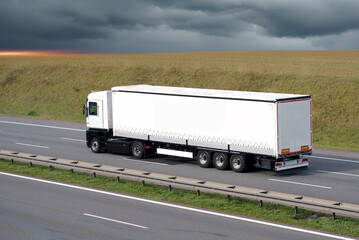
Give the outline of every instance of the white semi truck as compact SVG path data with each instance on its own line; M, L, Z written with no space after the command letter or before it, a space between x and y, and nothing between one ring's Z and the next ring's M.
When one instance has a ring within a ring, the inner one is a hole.
M220 170L230 168L236 172L241 172L257 163L263 168L279 171L309 166L307 155L312 154L312 132L311 95L302 95L218 90L141 85L115 87L107 91L91 92L83 109L87 124L86 139L87 145L93 152L98 153L102 151L124 154L131 154L136 158L142 158L156 154L195 159L200 166L206 168L213 165Z

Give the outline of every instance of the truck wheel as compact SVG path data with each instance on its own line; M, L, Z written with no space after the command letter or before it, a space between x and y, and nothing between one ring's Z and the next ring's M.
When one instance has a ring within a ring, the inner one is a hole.
M227 169L228 165L228 161L227 154L223 153L216 152L213 157L213 164L216 168L220 170L223 170Z
M230 161L230 165L232 170L236 172L243 172L245 168L245 160L244 156L235 154L231 156Z
M95 153L99 153L101 151L100 140L99 142L98 138L94 137L93 139L92 137L90 144L91 150Z
M200 150L199 152L198 150L197 157L197 161L199 166L203 168L207 168L211 166L211 156L209 152L208 151Z
M135 141L131 144L131 148L132 156L138 159L139 159L143 158L145 149L144 148L143 143L139 141Z

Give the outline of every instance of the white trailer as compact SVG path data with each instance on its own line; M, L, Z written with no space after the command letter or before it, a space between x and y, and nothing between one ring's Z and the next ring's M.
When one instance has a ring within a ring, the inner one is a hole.
M111 152L130 154L137 158L141 158L153 154L169 155L196 159L201 168L213 165L220 170L230 167L236 172L240 172L257 163L263 168L279 171L308 166L308 159L304 156L312 153L311 97L307 95L249 92L187 88L140 85L113 87L112 90L90 93L84 106L84 113L87 117L87 146L91 148L94 153L103 150Z

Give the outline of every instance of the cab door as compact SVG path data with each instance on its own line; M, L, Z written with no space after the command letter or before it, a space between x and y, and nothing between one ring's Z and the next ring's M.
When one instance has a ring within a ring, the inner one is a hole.
M101 100L90 100L88 103L88 109L87 126L90 128L104 128L103 107L103 101Z

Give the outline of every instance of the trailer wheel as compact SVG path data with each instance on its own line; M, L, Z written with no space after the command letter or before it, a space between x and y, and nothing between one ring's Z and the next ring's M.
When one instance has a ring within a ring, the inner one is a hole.
M216 168L220 170L224 170L227 169L228 165L228 161L227 154L218 152L216 152L213 157L213 164Z
M198 150L197 157L197 161L199 166L203 168L207 168L211 166L211 155L208 151L200 150L199 152Z
M94 137L93 139L92 137L90 144L91 150L95 153L99 153L101 151L100 140L99 142L98 138Z
M231 156L230 161L230 165L232 170L236 172L243 172L245 168L245 157L241 155L239 155L235 154Z
M145 149L144 148L143 143L139 141L136 141L132 142L131 146L131 150L132 156L138 159L139 159L143 158Z

